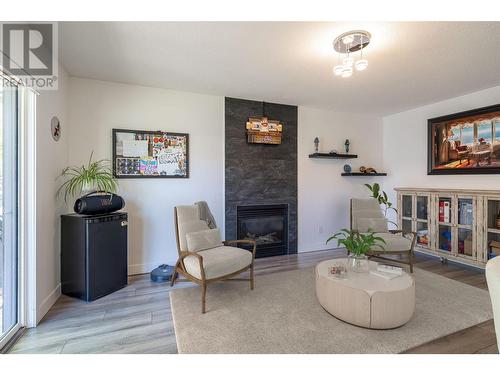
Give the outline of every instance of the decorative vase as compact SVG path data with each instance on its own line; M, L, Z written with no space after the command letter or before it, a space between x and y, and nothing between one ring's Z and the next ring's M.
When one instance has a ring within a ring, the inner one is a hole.
M345 151L348 155L349 151L350 143L349 139L346 139L344 144L345 148Z
M364 255L358 255L351 253L348 257L348 269L352 271L361 273L364 272L368 272L369 270L369 263L368 258Z

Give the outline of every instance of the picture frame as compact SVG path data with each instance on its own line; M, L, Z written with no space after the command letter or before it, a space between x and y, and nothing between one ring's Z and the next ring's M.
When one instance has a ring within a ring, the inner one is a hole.
M452 175L475 174L500 174L500 104L494 105L433 118L428 120L428 134L427 175Z
M156 131L127 129L112 129L112 166L114 178L189 178L189 134L170 132L160 130Z

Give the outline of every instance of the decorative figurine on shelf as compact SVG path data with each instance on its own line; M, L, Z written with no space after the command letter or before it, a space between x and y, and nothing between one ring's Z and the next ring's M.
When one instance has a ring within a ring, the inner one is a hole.
M359 169L361 173L365 173L369 174L372 173L376 174L378 172L373 168L369 167L361 166Z
M349 152L349 149L350 143L349 139L346 139L344 144L345 146L345 151L348 155Z
M351 173L352 170L350 165L349 164L345 164L343 167L344 172L347 173Z
M319 139L317 136L314 140L315 149L315 153L318 153L319 151Z
M332 150L328 153L333 155L336 154L337 154L337 152L334 148L334 150Z
M500 229L500 211L499 211L497 216L496 219L496 225L497 229Z

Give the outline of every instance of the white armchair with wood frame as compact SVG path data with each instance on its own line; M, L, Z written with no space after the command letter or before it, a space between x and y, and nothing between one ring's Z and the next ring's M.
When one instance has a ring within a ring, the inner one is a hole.
M377 258L385 260L409 265L410 272L413 273L413 261L414 249L416 241L416 232L407 232L400 230L388 230L388 222L383 213L378 200L373 198L365 199L356 199L352 198L350 204L350 218L351 229L361 233L376 232L378 237L384 238L385 243L380 247L374 247L366 254L370 258ZM398 255L407 259L402 259L395 257L391 257L394 255ZM384 255L392 255L389 257L384 257Z
M218 228L210 229L206 221L200 219L200 213L198 205L175 206L174 211L175 228L178 253L179 257L174 269L171 282L172 287L177 279L178 273L201 287L201 311L205 314L205 299L207 285L214 282L226 280L237 281L249 281L251 291L254 287L254 264L256 245L254 240L236 240L222 241ZM233 277L249 269L250 275L248 279ZM232 246L238 244L246 244L252 246L252 251Z
M486 265L486 270L485 270L488 288L489 293L492 304L494 319L494 324L496 333L497 341L497 346L500 352L500 256L496 256L488 261Z

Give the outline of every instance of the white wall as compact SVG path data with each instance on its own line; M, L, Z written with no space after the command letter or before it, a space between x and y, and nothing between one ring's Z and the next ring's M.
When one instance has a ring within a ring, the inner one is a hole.
M92 149L96 158L111 158L112 128L157 129L190 133L190 179L120 179L120 194L125 198L130 218L129 235L129 274L147 272L161 263L173 264L177 257L173 224L173 206L179 204L189 204L196 200L207 200L219 225L223 229L224 173L224 120L223 97L204 95L69 77L60 66L59 91L42 91L37 103L37 316L39 321L60 295L60 214L68 211L62 202L54 198L59 183L55 180L65 165L86 163ZM383 118L302 107L298 111L298 250L302 252L335 247L336 244L325 245L325 240L333 233L349 225L349 198L369 196L364 183L380 182L394 200L393 186L412 186L478 188L499 188L500 176L491 175L451 176L427 176L427 119L442 115L494 104L500 102L500 86ZM320 138L320 151L328 152L333 149L342 152L345 139L351 140L351 152L359 155L358 160L311 159L307 156L314 151L314 137ZM389 173L388 177L340 177L344 163L350 163L354 171L364 164ZM50 118L55 115L61 119L62 135L60 142L53 142L50 132Z
M124 198L126 203L125 211L129 212L129 274L143 273L148 272L162 263L175 264L177 255L173 218L173 206L181 204L190 204L201 199L207 201L220 227L223 223L223 98L219 97L85 79L70 78L69 108L71 127L69 154L69 164L80 165L87 162L92 150L96 159L112 159L112 129L117 128L172 131L189 133L190 179L119 179L120 193Z
M325 245L326 239L340 229L349 227L349 198L354 197L369 197L369 191L362 184L377 182L382 183L384 177L342 177L343 165L347 163L351 165L353 171L357 171L361 165L372 167L379 171L383 171L382 164L382 119L377 117L337 112L303 107L299 107L298 114L298 251L303 252L336 247L336 241ZM346 137L351 141L350 153L358 154L358 159L312 159L307 156L314 151L314 140L317 136L320 141L320 151L328 152L334 149L338 152L344 152L344 144Z
M384 182L384 187L388 194L395 200L396 195L393 189L395 187L415 187L500 189L500 175L427 175L427 120L431 118L500 103L500 86L492 88L425 106L389 116L383 118L383 150L384 166L389 175Z
M58 90L52 91L41 90L37 98L36 129L36 261L37 265L36 280L36 293L37 307L36 320L39 321L56 301L60 294L60 214L65 212L64 204L56 199L56 191L58 186L57 177L67 164L69 124L67 111L68 85L68 76L63 67L59 65ZM60 120L62 128L61 138L58 142L54 141L51 134L51 118L56 115Z

